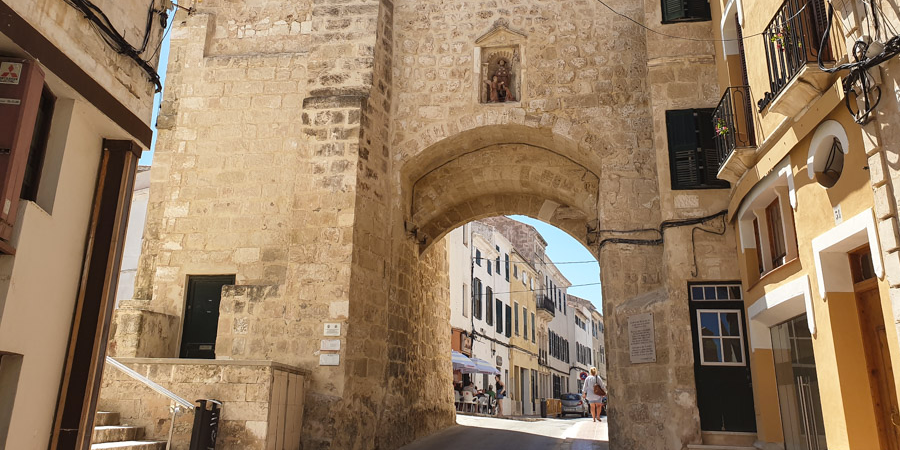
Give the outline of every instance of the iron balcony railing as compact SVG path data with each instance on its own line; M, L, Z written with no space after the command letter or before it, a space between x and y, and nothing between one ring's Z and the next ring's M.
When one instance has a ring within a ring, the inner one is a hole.
M540 296L536 299L537 307L540 311L542 309L548 312L553 316L555 316L555 302L547 296Z
M827 18L824 0L785 0L763 33L769 79L770 89L757 103L760 111L766 108L807 64L815 64L819 55L819 46L825 31ZM826 46L822 55L822 62L833 62L833 56L830 47Z
M713 122L718 159L720 169L736 148L754 147L756 146L752 115L750 90L748 86L735 86L727 88L713 114Z

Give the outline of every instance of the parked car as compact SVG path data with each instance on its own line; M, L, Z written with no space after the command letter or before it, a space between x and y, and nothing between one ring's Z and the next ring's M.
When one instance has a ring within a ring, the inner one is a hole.
M590 413L587 401L586 402L580 393L567 393L561 395L560 398L562 405L562 412L561 416L564 416L568 414L577 414L583 417L587 417Z

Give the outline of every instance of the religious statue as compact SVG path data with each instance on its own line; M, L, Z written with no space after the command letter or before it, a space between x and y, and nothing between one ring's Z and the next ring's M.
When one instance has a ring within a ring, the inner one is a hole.
M510 89L510 72L505 59L501 59L497 62L499 66L489 80L484 82L488 87L488 102L493 103L511 101L516 101Z

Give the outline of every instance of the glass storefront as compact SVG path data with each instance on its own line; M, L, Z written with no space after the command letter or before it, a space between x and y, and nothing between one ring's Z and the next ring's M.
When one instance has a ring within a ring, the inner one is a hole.
M806 314L770 328L771 334L779 401L785 440L785 450L827 450L824 425L812 341L808 326Z

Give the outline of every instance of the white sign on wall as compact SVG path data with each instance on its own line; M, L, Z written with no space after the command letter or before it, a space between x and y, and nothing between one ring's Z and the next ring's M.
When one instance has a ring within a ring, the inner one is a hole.
M319 364L321 366L338 366L340 359L340 355L336 353L330 353L326 354L320 354L319 357L320 357Z
M323 339L321 341L320 350L329 351L339 351L341 347L341 341L338 339Z
M630 360L632 364L656 362L654 325L652 312L628 316L629 347L630 351Z
M341 336L341 323L325 323L324 326L324 333L323 331L324 336Z
M842 223L842 211L841 206L839 203L837 206L833 207L833 211L835 223L837 225Z

